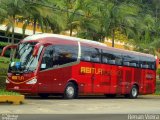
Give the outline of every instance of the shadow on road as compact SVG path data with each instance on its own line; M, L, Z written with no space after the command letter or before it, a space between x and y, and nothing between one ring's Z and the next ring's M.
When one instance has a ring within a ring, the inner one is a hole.
M128 98L127 98L121 95L119 95L113 98L112 97L108 97L101 95L96 96L94 95L90 95L86 96L80 96L76 99L82 100L83 98L83 100L88 99L130 99ZM31 99L44 100L44 99L47 100L53 99L58 100L66 100L62 98L64 97L60 96L50 96L47 98L41 98L40 96L34 95L25 95L26 100L27 99ZM157 97L153 95L148 95L150 96L146 95L147 96L142 95L144 96L138 96L137 100L138 99L160 99L160 97Z

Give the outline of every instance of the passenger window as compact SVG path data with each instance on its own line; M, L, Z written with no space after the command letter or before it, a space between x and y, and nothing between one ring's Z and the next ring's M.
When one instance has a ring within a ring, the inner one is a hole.
M101 51L97 48L86 46L81 46L81 60L84 61L89 61L98 63L101 62L100 52Z
M42 64L45 64L45 68L42 68L44 69L42 70L47 69L57 66L62 65L73 62L77 61L78 55L78 48L77 46L65 45L59 45L55 46L51 46L47 47L44 53L42 60Z
M149 67L148 63L149 61L150 60L146 57L142 56L140 56L140 61L139 59L140 67L141 68L148 69Z
M140 57L141 59L140 64L141 62L141 68L150 69L151 69L155 70L156 68L156 63L154 58L146 57Z
M53 56L54 60L52 61L54 61L53 65L61 65L77 61L78 55L78 46L64 45L58 45L54 47L56 48L55 49L54 58Z
M111 51L105 50L103 50L102 53L102 63L114 64L113 65L115 64L118 65L122 65L122 58L121 53Z
M139 60L138 56L134 55L130 54L132 55L130 55L126 53L127 54L123 53L123 65L126 66L135 67L139 67Z

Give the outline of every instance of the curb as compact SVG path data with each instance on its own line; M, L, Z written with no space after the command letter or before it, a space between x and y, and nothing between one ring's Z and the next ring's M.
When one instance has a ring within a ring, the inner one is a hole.
M0 95L0 103L6 103L10 102L14 104L14 105L18 105L24 102L24 95L15 95L17 96L11 95Z

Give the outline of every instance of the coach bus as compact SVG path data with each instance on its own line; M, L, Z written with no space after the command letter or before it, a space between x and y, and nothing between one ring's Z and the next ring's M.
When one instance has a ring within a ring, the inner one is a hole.
M88 40L60 35L52 34L38 34L24 38L19 44L15 45L8 46L3 49L2 56L7 48L15 48L15 52L12 56L8 71L6 82L6 89L10 91L17 91L23 93L37 94L44 98L52 94L61 94L67 99L71 99L76 98L80 95L94 94L103 94L107 96L123 95L130 98L136 98L140 94L151 94L155 92L156 72L156 60L154 56L149 54L145 54L141 53L118 49L106 46L105 44Z

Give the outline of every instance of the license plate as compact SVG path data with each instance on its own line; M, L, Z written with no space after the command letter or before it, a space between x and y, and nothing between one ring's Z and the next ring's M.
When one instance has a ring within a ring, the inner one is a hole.
M24 77L22 76L12 76L12 80L24 81L22 80L24 80Z
M12 80L18 80L18 76L12 76Z

